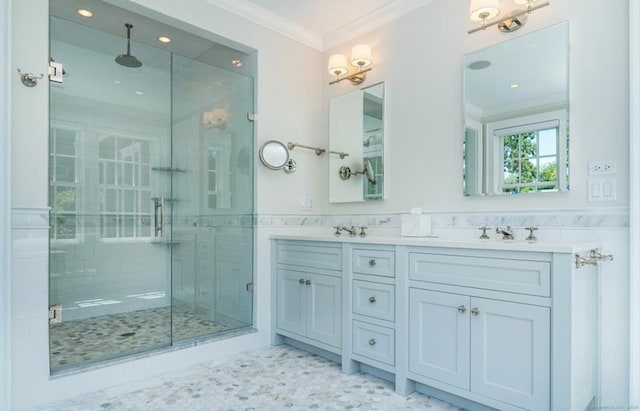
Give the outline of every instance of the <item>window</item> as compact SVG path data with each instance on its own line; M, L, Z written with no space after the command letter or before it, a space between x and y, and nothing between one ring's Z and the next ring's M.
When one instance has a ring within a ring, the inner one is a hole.
M98 151L99 182L100 226L100 237L105 239L142 238L148 238L152 237L151 214L152 207L151 200L150 173L149 155L150 151L149 142L140 139L117 136L106 136L100 139Z
M501 136L502 140L501 144L503 153L503 172L502 191L506 193L512 193L538 191L557 191L559 186L558 175L558 126L540 129Z
M487 140L486 154L487 174L485 183L490 192L510 194L531 192L566 191L569 187L568 160L569 156L567 114L565 109L486 123L486 134L492 137Z
M55 127L50 130L49 171L50 184L49 189L49 202L51 209L51 224L50 237L52 241L65 240L78 240L79 234L77 207L77 139L77 130Z

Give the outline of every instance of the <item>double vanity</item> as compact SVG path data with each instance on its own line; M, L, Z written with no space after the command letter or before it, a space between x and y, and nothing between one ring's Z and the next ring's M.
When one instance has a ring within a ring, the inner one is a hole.
M587 255L597 244L573 245L491 241L454 241L431 238L377 237L277 236L272 239L273 344L289 343L334 359L340 363L344 373L367 372L394 382L398 394L407 395L416 390L472 409L485 407L503 410L584 410L595 397L597 322L597 268L577 265L577 256Z

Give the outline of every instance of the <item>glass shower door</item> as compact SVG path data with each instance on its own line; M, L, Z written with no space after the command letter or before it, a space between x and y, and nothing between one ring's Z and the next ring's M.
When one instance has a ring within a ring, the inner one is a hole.
M253 203L253 175L251 154L253 150L253 123L247 119L247 113L253 112L253 79L248 76L185 57L173 55L173 114L172 163L180 172L174 173L172 207L173 250L172 255L173 341L183 341L246 327L252 325L253 231L252 219Z
M66 73L62 83L50 83L50 179L49 183L51 215L50 248L50 301L53 319L50 328L50 363L52 372L171 345L170 292L170 251L168 239L156 237L153 197L171 197L170 175L153 170L170 164L171 104L171 53L137 43L132 43L132 50L143 64L140 68L123 67L114 61L126 45L124 38L56 17L51 17L50 50L52 58L63 64Z

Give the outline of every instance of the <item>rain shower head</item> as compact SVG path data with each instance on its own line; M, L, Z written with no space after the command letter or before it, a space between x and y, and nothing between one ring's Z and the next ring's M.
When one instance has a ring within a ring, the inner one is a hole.
M133 27L133 25L129 23L124 23L127 30L127 50L126 54L121 54L114 59L116 63L125 67L133 68L137 68L142 66L142 62L141 62L134 56L130 54L130 46L131 30Z

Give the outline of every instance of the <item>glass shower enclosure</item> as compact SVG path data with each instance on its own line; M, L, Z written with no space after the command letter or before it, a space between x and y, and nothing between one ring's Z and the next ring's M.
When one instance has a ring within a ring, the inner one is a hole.
M50 252L50 366L53 373L117 358L249 330L253 322L253 143L253 125L247 113L253 113L255 56L192 34L99 1L56 0L50 2L50 59L63 65L62 82L50 82L50 148L49 152ZM91 19L76 14L78 7L93 11ZM158 41L160 35L171 38L169 43Z

